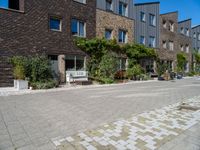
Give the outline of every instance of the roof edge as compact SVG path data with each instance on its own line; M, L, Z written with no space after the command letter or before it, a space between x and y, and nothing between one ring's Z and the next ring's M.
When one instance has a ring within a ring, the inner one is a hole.
M178 11L171 11L173 12L169 12L161 14L159 15L165 15L174 13L178 13Z
M156 4L160 4L160 2L158 1L154 2L149 2L143 3L139 3L133 4L136 6L145 5Z
M186 21L191 21L193 19L190 18L188 19L187 19L177 22L179 23L188 22Z

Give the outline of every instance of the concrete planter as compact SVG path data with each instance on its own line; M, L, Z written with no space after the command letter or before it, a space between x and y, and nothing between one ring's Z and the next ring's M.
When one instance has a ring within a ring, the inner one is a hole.
M24 80L14 80L14 88L16 88L18 90L28 89L28 81Z

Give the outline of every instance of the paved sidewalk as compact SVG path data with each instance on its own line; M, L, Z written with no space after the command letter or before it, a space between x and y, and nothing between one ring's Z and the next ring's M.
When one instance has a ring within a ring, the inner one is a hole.
M191 107L195 107L199 108L199 110L178 109L181 103L177 103L163 108L148 112L143 113L138 115L134 115L130 118L126 119L121 119L112 123L104 125L93 130L90 130L76 134L76 135L60 139L56 139L52 142L57 146L59 150L107 150L105 149L112 150L154 150L160 148L169 141L178 138L178 140L182 139L182 137L176 137L181 134L188 129L197 124L198 126L200 121L200 96L188 100L183 103ZM200 142L200 135L198 132L197 137L193 137L193 141L188 141L188 143L197 141L191 144L190 148L193 147L199 148ZM183 146L183 141L179 141L180 142L176 145L170 144L163 149L175 148L178 150L185 150ZM194 136L189 133L185 133L183 137L188 140L192 136Z
M159 150L200 150L200 123L197 124L186 131L179 136L175 139L169 142L162 146Z

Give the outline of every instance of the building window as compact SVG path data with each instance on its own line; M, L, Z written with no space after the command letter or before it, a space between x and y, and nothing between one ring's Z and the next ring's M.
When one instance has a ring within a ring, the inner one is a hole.
M50 17L50 30L55 31L61 31L61 19L59 19L54 17Z
M167 26L167 23L164 19L163 21L163 26L166 30Z
M127 43L127 35L126 31L120 30L119 29L118 42L123 43Z
M146 45L145 44L145 37L144 36L140 36L140 44Z
M72 19L71 24L71 29L72 35L76 36L85 37L86 35L85 27L85 23L82 21L76 19Z
M174 32L174 23L172 22L170 22L169 26L169 30L172 32Z
M149 41L149 47L155 47L156 43L156 40L154 36L150 36Z
M169 50L173 51L174 49L174 42L173 41L169 41Z
M0 8L11 9L16 10L23 11L23 8L22 8L24 1L22 0L0 0Z
M142 22L145 22L146 20L146 16L144 12L141 12L140 14L140 18Z
M193 38L196 39L196 33L194 31L193 35Z
M167 47L167 43L168 42L164 41L162 43L164 49L168 48Z
M184 46L182 45L180 45L181 51L184 51Z
M184 33L184 29L185 28L181 27L181 31L180 31L183 35Z
M108 29L106 29L105 32L105 38L108 40L112 39L112 30Z
M189 53L189 45L186 45L186 53Z
M149 15L149 21L151 22L149 22L151 26L156 26L156 16L152 14Z
M64 68L68 71L84 71L85 70L84 67L85 57L83 56L66 56L66 66L65 64L66 68Z
M198 33L198 39L200 42L200 33Z
M112 0L106 0L106 10L109 11L113 11Z
M86 4L86 0L73 0L80 3Z
M188 37L190 33L189 34L189 29L187 27L185 30L186 33L185 33Z
M127 16L127 4L123 3L124 2L119 2L119 14L123 16Z

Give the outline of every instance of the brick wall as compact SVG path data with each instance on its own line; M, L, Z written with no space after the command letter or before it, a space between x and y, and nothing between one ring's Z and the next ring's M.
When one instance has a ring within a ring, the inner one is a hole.
M121 29L127 31L128 37L128 42L133 42L134 38L134 20L133 20L129 18L117 15L113 13L104 11L99 9L97 9L96 12L96 36L101 38L105 36L105 29L111 29L112 31L112 37L118 40L118 30Z
M95 37L95 32L94 27L96 23L95 19L96 5L96 1L94 0L87 1L87 5L83 4L69 0L25 0L24 7L24 12L13 11L2 9L0 9L0 51L9 51L13 55L26 55L38 53L57 54L62 54L77 53L84 54L79 49L74 46L73 41L73 37L71 34L71 18L75 17L86 22L86 34L88 38ZM54 16L58 17L62 19L62 32L55 32L49 30L49 16Z

